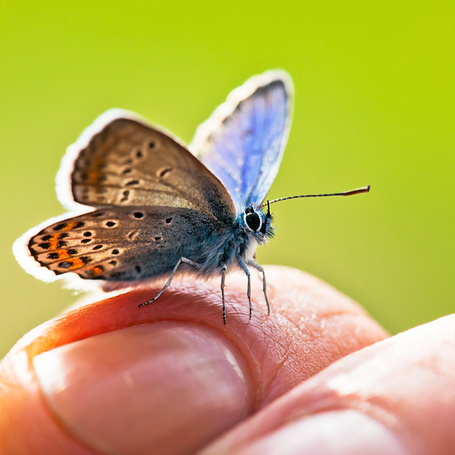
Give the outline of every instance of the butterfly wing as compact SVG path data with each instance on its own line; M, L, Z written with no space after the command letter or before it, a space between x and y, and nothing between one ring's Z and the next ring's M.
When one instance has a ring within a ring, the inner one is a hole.
M45 271L47 282L72 271L84 280L103 280L102 286L105 290L130 286L135 281L140 281L169 274L182 256L203 264L207 259L207 253L203 247L215 231L219 232L223 230L223 224L203 212L186 208L150 207L107 207L73 217L59 220L45 227L29 238L27 245L32 257ZM79 287L84 287L80 281L69 282Z
M67 151L57 177L57 193L62 203L73 210L72 214L50 220L31 230L18 239L13 248L17 259L28 272L45 281L51 281L69 272L75 272L80 278L124 282L156 277L171 270L182 256L202 261L207 260L201 252L200 243L214 237L224 229L231 228L236 218L233 201L221 182L177 140L166 133L148 125L133 114L125 111L109 111L96 120ZM71 287L88 288L80 281L72 282L69 276Z
M104 114L85 131L76 143L69 147L57 177L57 193L63 204L71 208L83 205L91 207L101 207L109 205L121 206L144 206L186 208L195 209L209 213L228 222L234 218L235 210L230 196L219 180L176 139L139 119L135 114L119 110L112 110Z
M199 127L189 149L221 180L233 199L238 213L251 203L258 205L262 203L278 171L286 143L290 126L292 105L293 87L291 77L283 71L270 71L261 75L252 77L245 84L231 92L225 103L215 110L211 117Z

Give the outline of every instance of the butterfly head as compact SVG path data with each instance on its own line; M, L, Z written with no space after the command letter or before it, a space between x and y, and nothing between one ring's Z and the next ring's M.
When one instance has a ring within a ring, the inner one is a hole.
M264 213L261 207L255 207L252 204L246 208L243 214L243 228L246 233L253 236L259 243L264 243L269 237L273 236L272 217L269 204L267 207L267 212Z

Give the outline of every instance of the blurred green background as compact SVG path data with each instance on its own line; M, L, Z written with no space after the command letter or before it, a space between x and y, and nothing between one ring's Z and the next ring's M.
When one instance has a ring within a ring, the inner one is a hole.
M453 311L455 291L454 267L455 245L454 235L455 53L455 2L444 1L317 2L219 1L40 2L42 1L2 2L0 9L0 132L1 256L0 356L4 354L20 336L75 301L74 295L57 284L44 284L22 271L11 253L12 242L29 228L63 211L55 196L54 178L64 151L96 117L111 106L133 110L190 142L195 129L230 92L252 75L274 67L288 70L295 81L296 97L293 126L281 169L271 190L270 197L343 190L371 183L372 193L355 197L293 201L274 206L277 237L258 253L260 263L282 264L303 269L322 278L357 300L392 333L420 324Z

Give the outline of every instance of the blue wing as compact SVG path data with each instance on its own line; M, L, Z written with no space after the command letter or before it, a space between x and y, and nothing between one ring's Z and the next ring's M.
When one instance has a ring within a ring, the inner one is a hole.
M270 71L253 77L240 87L231 92L225 103L218 107L209 119L199 127L189 149L222 181L232 198L238 213L251 204L260 205L264 199L278 171L286 143L291 120L293 85L290 76L282 71Z

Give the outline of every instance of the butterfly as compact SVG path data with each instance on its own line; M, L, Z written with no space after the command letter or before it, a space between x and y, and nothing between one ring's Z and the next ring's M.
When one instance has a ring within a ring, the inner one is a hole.
M270 315L265 271L255 260L255 248L266 243L274 234L270 205L263 202L279 168L290 129L293 94L293 82L287 72L274 70L252 77L240 87L231 92L227 99L197 130L193 140L189 146L163 129L153 126L136 114L118 109L108 111L99 117L66 152L57 176L57 194L62 204L71 211L62 217L52 219L29 231L16 241L13 248L18 261L29 272L46 282L68 277L70 286L85 289L92 283L107 291L132 287L157 278L168 277L166 284L153 299L140 305L144 306L158 299L178 272L188 272L204 277L220 274L224 324L226 320L224 287L226 273L236 266L246 273L250 320L252 312L250 267L262 273L264 298ZM322 195L305 195L300 197L326 196ZM347 193L365 192L361 189Z

